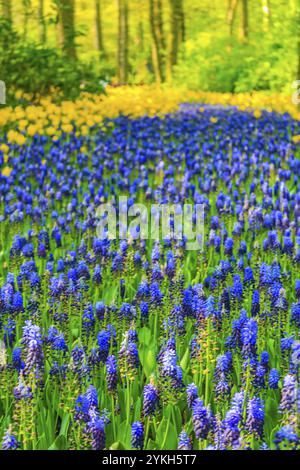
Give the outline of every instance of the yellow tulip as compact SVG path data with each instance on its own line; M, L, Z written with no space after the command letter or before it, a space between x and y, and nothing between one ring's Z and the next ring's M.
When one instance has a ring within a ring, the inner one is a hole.
M7 166L3 168L1 174L3 175L1 176L9 177L12 171L12 168L11 168Z
M61 126L62 130L66 133L71 133L73 130L73 125L71 124L65 124Z
M0 145L0 150L4 153L2 154L7 154L9 151L9 147L8 145L3 143L3 144Z
M260 118L262 114L260 110L255 110L253 114L256 119Z

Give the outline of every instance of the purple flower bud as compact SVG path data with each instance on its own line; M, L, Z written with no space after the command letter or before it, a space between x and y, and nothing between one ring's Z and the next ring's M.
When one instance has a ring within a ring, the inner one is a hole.
M178 440L178 445L177 449L180 450L192 450L192 446L191 439L187 433L183 430L179 435Z
M137 421L132 424L131 437L131 447L134 449L143 449L144 443L144 431L143 424L139 421Z

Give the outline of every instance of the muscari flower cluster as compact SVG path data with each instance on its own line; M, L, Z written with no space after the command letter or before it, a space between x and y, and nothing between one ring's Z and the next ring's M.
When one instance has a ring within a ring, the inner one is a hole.
M300 214L300 163L297 139L291 138L300 131L299 123L286 114L263 112L258 116L232 108L185 106L178 112L164 117L118 118L107 121L83 135L75 129L54 140L46 135L34 135L26 145L7 142L6 151L12 171L0 177L1 256L0 271L0 330L4 357L0 369L2 419L0 429L3 449L69 448L206 449L299 449ZM204 251L186 251L186 239L146 240L102 240L97 234L97 207L103 202L118 201L119 195L127 195L129 207L136 203L204 204L205 213Z

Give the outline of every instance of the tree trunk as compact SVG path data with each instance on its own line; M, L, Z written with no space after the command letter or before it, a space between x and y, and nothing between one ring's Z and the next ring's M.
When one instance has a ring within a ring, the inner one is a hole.
M179 49L183 39L182 23L183 13L183 0L170 0L171 14L171 24L170 39L168 59L167 68L167 78L169 81L172 77L172 70L175 64L176 65L178 61L178 57Z
M231 38L233 36L234 24L236 16L238 1L239 0L229 0L229 2L227 14L227 22L229 29L229 34Z
M271 19L270 1L268 0L262 0L262 5L263 23L263 27L264 31L268 31L270 27Z
M60 40L60 44L66 57L72 60L76 60L77 56L76 52L75 39L75 0L57 0L58 12L58 20Z
M118 0L118 27L119 31L118 38L118 78L119 84L126 84L128 80L128 0Z
M185 18L185 15L183 5L183 1L185 0L182 0L181 4L180 13L180 28L181 38L181 42L185 42L186 38Z
M165 78L164 69L165 40L164 39L163 23L162 8L161 0L150 0L149 7L149 12L150 26L152 42L152 59L156 82L159 83L163 82Z
M142 53L144 52L144 27L143 22L141 19L138 24L138 38L139 52Z
M96 31L97 49L99 53L100 58L104 56L104 52L105 52L103 39L102 22L101 0L95 0L96 20Z
M242 35L242 39L245 41L247 41L249 33L249 26L248 7L248 0L242 0L242 31L241 29Z
M40 41L42 44L46 43L47 38L47 34L45 18L44 9L44 0L39 0L38 9L38 15L40 30Z
M23 35L25 40L27 38L28 28L28 22L30 15L31 0L23 0Z
M2 0L2 14L3 18L7 20L8 21L12 22L12 15L11 0Z

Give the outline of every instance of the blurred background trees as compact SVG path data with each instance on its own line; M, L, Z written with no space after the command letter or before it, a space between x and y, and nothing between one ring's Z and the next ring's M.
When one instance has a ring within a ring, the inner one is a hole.
M230 92L258 90L282 91L291 92L291 83L300 75L300 42L299 38L300 22L300 0L69 0L1 0L1 13L0 44L8 43L10 33L12 38L8 49L0 51L1 79L6 79L10 53L16 70L15 85L25 89L27 85L21 83L22 68L30 71L32 89L49 89L46 85L41 86L39 80L47 80L53 86L65 86L63 75L69 75L69 89L100 89L103 80L115 84L139 84L155 82L186 86L191 89ZM54 66L53 74L43 69ZM43 68L36 61L42 57Z

